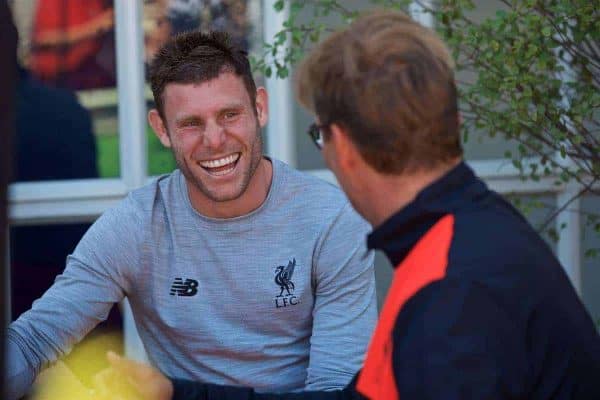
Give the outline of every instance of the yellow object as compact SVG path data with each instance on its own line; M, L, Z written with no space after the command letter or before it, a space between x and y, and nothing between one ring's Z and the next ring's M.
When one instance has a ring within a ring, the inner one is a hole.
M108 368L109 364L106 358L106 353L110 350L122 354L122 335L118 332L108 334L97 334L87 338L75 347L71 353L63 359L41 373L33 386L32 400L138 400L132 391L127 390L127 386L113 370Z

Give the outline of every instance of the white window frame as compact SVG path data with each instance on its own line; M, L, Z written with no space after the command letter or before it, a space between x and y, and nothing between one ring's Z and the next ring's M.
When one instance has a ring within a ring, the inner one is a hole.
M147 174L146 113L142 20L142 0L115 0L117 78L119 125L120 179L96 179L15 183L9 186L9 224L14 225L59 223L81 221L92 221L108 208L114 205L132 190L144 184L148 179ZM296 165L295 132L293 124L291 85L290 80L269 79L265 82L270 95L270 121L266 129L267 143L267 153L292 165ZM559 206L581 189L575 184L557 186L553 183L557 177L546 177L537 182L521 180L518 170L504 159L468 162L475 171L493 189L500 193L531 194L553 194ZM580 230L580 217L578 211L580 201L574 201L568 210L561 212L556 221L557 230L561 232L557 250L558 256L579 293L581 289ZM134 325L129 307L125 306L124 321L125 347L127 356L142 360L146 357ZM275 12L273 6L274 0L262 0L264 37L268 40L280 29L288 14L284 12ZM433 20L413 5L410 12L424 23L431 26ZM310 172L331 182L336 182L333 174L326 170L311 170ZM559 229L566 222L566 229Z

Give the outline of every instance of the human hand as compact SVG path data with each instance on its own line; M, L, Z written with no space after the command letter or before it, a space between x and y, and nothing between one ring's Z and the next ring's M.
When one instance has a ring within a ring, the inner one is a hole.
M98 397L103 399L120 400L171 400L173 393L173 387L171 381L158 370L148 365L124 358L109 350L107 357L111 367L97 374L94 380L95 391Z

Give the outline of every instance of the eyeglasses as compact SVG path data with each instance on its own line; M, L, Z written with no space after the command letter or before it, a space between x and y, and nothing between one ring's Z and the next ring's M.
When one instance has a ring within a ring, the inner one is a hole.
M323 137L322 130L326 127L322 125L318 125L317 123L312 123L309 127L307 132L313 142L319 150L321 150L323 146Z

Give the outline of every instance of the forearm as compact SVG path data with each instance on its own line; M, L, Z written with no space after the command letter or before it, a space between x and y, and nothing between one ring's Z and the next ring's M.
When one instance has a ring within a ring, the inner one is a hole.
M21 349L18 338L16 338L14 333L9 328L7 337L6 356L6 390L7 400L15 400L23 397L31 385L35 377L36 371L35 367L30 363Z
M365 399L355 391L356 376L343 390L331 391L311 391L292 393L256 393L253 389L246 387L223 386L167 377L159 370L149 365L124 358L109 351L107 358L114 373L123 378L128 384L141 398L156 400L276 400L286 399L291 400L354 400Z

